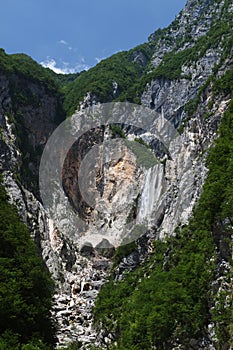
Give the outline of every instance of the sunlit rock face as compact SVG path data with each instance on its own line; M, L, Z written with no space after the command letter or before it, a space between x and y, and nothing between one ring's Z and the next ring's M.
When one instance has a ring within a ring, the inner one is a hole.
M194 208L200 196L207 172L205 161L208 151L217 135L218 126L229 104L229 96L213 96L211 83L204 89L195 111L190 116L186 108L187 103L198 96L198 91L206 82L216 66L221 63L216 76L221 76L232 63L232 57L220 62L220 57L224 40L220 40L215 49L209 49L195 61L183 65L180 79L169 79L165 78L153 79L146 85L141 97L142 105L151 109L176 128L176 135L169 144L169 149L146 132L134 135L134 130L121 125L127 140L131 142L136 137L140 137L150 146L150 150L157 158L157 163L147 167L138 164L137 156L123 139L114 139L109 127L96 129L86 133L75 142L66 155L62 170L62 182L65 201L59 204L58 208L67 220L68 233L59 228L55 218L50 216L39 199L38 186L38 169L41 152L49 137L62 119L60 97L48 95L46 89L15 75L14 80L20 89L28 88L41 102L36 105L22 105L18 107L18 114L13 111L12 99L13 95L8 77L0 73L0 169L3 174L4 183L12 202L16 205L21 216L30 229L33 238L57 285L54 301L53 317L59 322L58 346L77 340L81 341L85 350L89 343L103 348L107 346L93 326L92 309L97 295L111 267L111 259L117 246L121 243L136 238L139 248L123 260L118 267L118 279L122 278L124 270L134 270L152 250L155 239L174 235L177 226L188 223ZM192 47L196 41L208 31L212 24L220 15L224 2L204 0L200 1L190 0L175 22L157 42L150 64L152 70L161 63L164 55L172 51L178 39L181 44L177 50L181 51ZM68 202L74 214L83 220L85 230L80 234L78 230L73 235L66 210ZM84 98L80 106L81 111L99 102L96 96L90 91ZM147 64L148 57L139 51L132 56L133 61L143 67ZM111 83L117 97L120 87L117 78ZM19 136L23 134L27 138L29 148L24 148L25 144L19 143ZM27 165L27 177L21 176L22 163ZM165 131L163 137L164 141L171 136ZM151 44L157 34L150 36ZM83 163L87 171L83 173ZM111 148L107 146L111 140Z
M101 242L104 237L116 247L120 244L124 236L124 231L129 220L132 209L142 189L144 173L137 165L135 156L131 150L120 140L116 140L109 143L104 143L94 149L94 164L89 153L86 159L84 157L85 169L82 170L83 164L79 163L79 157L76 158L74 152L69 152L66 159L63 172L64 176L63 185L67 194L70 199L73 206L79 216L88 224L87 229L81 237L77 240L80 246L86 241L90 242L94 246ZM82 155L82 147L87 151L88 147L85 142L79 145L74 144L73 148ZM101 142L105 141L102 138Z

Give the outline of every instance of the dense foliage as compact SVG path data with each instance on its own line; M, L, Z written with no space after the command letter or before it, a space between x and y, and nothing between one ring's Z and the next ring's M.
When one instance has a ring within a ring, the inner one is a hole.
M174 39L171 35L172 30L176 27L178 20L175 20L170 27L162 30L160 29L151 36L149 42L127 52L120 52L102 61L87 72L82 72L73 83L67 84L64 89L65 95L65 109L68 114L72 114L89 91L98 102L121 101L127 101L135 103L140 103L142 93L145 89L147 83L154 79L166 79L170 80L183 78L186 79L192 79L191 75L186 76L181 69L183 65L187 66L192 65L205 55L209 49L216 49L220 42L222 46L221 51L221 59L220 64L228 56L232 46L232 13L228 12L229 5L229 1L225 0L220 19L216 20L211 27L207 34L196 39L195 36L191 36L187 27L185 34L180 36L172 50L164 55L161 63L155 68L151 65L150 60L159 42L162 40L165 46L170 47ZM144 56L146 60L146 65L141 65L133 61L134 54L139 54ZM114 94L114 82L118 83L117 92ZM190 47L183 49L186 43L189 42Z
M39 349L44 350L48 348L45 344L52 346L54 343L54 326L50 318L51 300L53 292L53 283L47 270L46 269L42 260L39 256L35 244L31 239L27 228L21 221L14 207L8 203L8 199L2 184L0 184L0 350L33 350Z
M97 101L102 102L111 101L118 98L121 93L129 88L140 76L142 72L142 68L137 64L130 61L130 53L126 52L121 52L114 55L109 58L102 61L96 66L88 71L83 73L71 84L66 86L65 93L65 104L64 102L65 109L69 115L73 113L79 102L81 102L87 93L91 92L93 96L96 96ZM115 93L114 83L117 83L116 89Z
M164 243L158 241L155 245L155 251L149 263L126 275L124 280L115 284L112 278L103 288L96 304L95 317L104 329L114 333L118 339L119 336L117 349L151 349L152 345L159 349L168 349L177 338L183 345L187 345L190 337L199 337L206 326L209 318L208 305L209 286L213 278L214 258L214 246L212 237L206 229L194 227L188 228L174 238Z
M47 88L48 91L55 93L57 93L58 85L58 81L59 79L54 72L49 69L44 68L27 55L23 54L17 54L7 55L3 49L0 49L0 61L1 63L0 70L9 76L9 75L16 74L22 77L26 77L32 81L38 82Z
M178 228L176 237L169 238L164 242L155 242L154 252L147 263L137 268L134 272L126 273L123 281L114 282L114 273L108 282L102 289L98 297L94 313L96 324L100 324L106 330L113 333L118 341L117 350L132 350L151 349L153 345L158 349L169 349L178 341L188 348L190 339L197 339L203 335L209 323L214 321L218 339L217 349L222 348L223 344L230 341L233 335L232 298L230 287L215 295L211 287L211 283L216 277L218 259L222 257L230 262L231 256L231 241L233 217L233 183L232 179L233 163L233 138L232 134L233 124L233 101L224 117L220 129L220 136L208 156L207 162L209 170L209 174L205 184L201 198L190 223L187 227ZM227 86L222 82L229 81L231 75L229 71L219 82L219 87L223 92ZM226 278L225 283L230 285L230 275Z
M200 201L188 226L177 228L177 235L162 242L155 242L153 252L148 260L133 272L125 273L123 281L115 282L114 272L99 294L94 313L96 325L113 334L119 344L111 349L126 350L168 349L180 342L187 349L191 338L199 338L204 335L210 322L214 323L218 341L215 347L219 349L233 337L232 304L232 296L227 288L215 295L211 284L216 278L217 265L221 258L231 261L230 242L233 224L233 142L232 138L233 118L233 102L228 110L225 114L220 130L220 136L208 156L207 162L209 173ZM99 102L116 101L128 101L138 103L147 83L154 79L193 79L183 74L182 66L193 66L210 49L216 49L221 41L221 58L219 64L213 70L213 74L199 92L195 100L189 102L186 108L190 117L196 110L203 92L211 82L214 94L232 94L233 74L231 69L219 80L217 74L219 69L232 49L232 15L226 11L230 1L226 0L222 10L222 18L214 23L209 32L204 36L198 39L191 37L187 31L171 52L166 53L161 63L154 69L150 63L151 56L157 44L161 40L168 44L173 40L168 30L157 30L150 42L128 52L122 52L102 61L95 67L86 72L65 76L57 75L50 70L43 68L29 57L23 54L7 55L4 50L0 50L1 71L9 78L14 116L10 115L15 128L19 148L31 157L23 166L25 182L29 183L31 175L28 164L41 154L41 149L32 150L28 140L27 128L20 108L27 106L37 108L40 104L40 97L28 88L28 81L38 84L51 96L58 95L68 115L72 113L88 92ZM14 208L8 203L6 193L0 184L0 350L47 350L54 347L54 326L49 316L53 285L26 227L20 220ZM127 143L138 157L140 164L151 166L151 154L141 139L137 139L138 144ZM114 269L123 258L136 250L138 245L134 242L119 249L114 257ZM125 137L122 130L116 125L112 125L113 136ZM145 61L142 65L133 59L139 54ZM82 346L80 342L70 345L70 349L76 349ZM186 41L192 44L189 48L182 50ZM229 284L230 277L226 276L224 283ZM178 22L174 21L170 29L174 29Z
M108 332L112 332L118 340L117 349L149 349L154 346L159 349L168 349L177 340L187 347L189 339L202 336L210 321L214 322L218 340L217 348L221 348L225 342L229 341L233 335L233 325L231 309L232 301L229 290L222 290L218 295L214 295L211 289L211 283L215 278L216 268L219 256L229 261L231 254L230 238L232 234L233 192L232 172L233 166L232 130L233 116L233 103L224 117L220 130L220 136L208 157L209 176L206 182L202 196L194 217L189 226L178 230L176 238L169 238L166 242L156 242L153 254L148 263L138 268L135 272L126 274L124 280L118 283L114 282L114 274L103 288L98 298L95 309L95 320ZM232 94L233 79L231 69L219 80L215 76L224 59L228 56L232 46L231 23L229 19L230 15L226 15L224 21L218 21L211 29L207 35L199 39L192 48L178 53L172 52L166 55L161 65L155 70L146 76L142 75L131 90L134 95L141 92L147 82L154 78L176 79L181 77L181 68L183 64L194 62L210 48L215 48L219 41L224 37L222 55L219 65L214 68L214 74L200 90L196 99L187 106L190 116L194 113L206 88L212 82L214 94ZM114 259L119 263L122 256L122 246ZM210 305L215 305L210 313ZM225 282L230 283L229 275Z
M19 54L7 55L3 49L0 49L0 67L1 83L9 94L9 98L5 99L2 105L3 112L6 116L16 137L16 143L19 150L22 155L22 162L20 165L20 169L16 175L24 185L38 196L38 171L40 159L44 145L36 140L40 132L38 120L35 119L35 123L32 123L32 118L42 118L41 125L48 124L51 129L51 124L57 125L65 119L65 113L63 109L63 102L62 85L68 84L70 80L72 81L77 75L69 75L65 77L56 74L49 69L44 68L27 55Z

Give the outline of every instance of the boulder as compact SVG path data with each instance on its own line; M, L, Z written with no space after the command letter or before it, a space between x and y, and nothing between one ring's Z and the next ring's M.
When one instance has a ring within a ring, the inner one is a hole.
M99 255L100 255L104 257L109 258L113 257L113 256L115 252L115 247L106 239L102 239L102 241L98 244L96 245L95 249Z

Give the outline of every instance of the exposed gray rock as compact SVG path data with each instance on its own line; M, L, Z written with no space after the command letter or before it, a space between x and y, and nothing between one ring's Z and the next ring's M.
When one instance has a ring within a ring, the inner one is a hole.
M185 78L177 79L178 80L159 79L152 81L150 85L148 85L142 96L142 103L147 107L152 108L159 112L163 113L164 117L172 121L173 124L177 127L185 117L184 107L186 103L197 96L198 90L212 73L212 68L220 61L220 54L215 50L210 49L197 63L188 67L183 66L183 76L190 76L191 80Z
M95 249L98 253L100 255L104 257L109 258L113 257L113 256L115 252L115 247L106 239L102 239L102 241L96 245Z
M134 51L131 57L132 62L136 62L139 66L144 67L147 65L148 61L148 59L145 54L141 51Z
M158 41L151 63L154 68L160 64L165 54L169 53L177 46L177 42L182 42L176 51L191 48L200 37L206 34L215 20L219 17L224 1L218 2L217 1L205 0L198 1L190 0L169 27L164 30L161 38L161 30L158 30L149 37L149 42Z
M88 242L85 242L81 248L80 250L80 254L84 256L94 256L95 254L94 249L92 244Z
M104 260L96 260L98 261L94 262L93 267L94 269L99 270L108 271L110 265L108 261Z
M213 69L220 61L222 43L214 50L210 49L194 63L183 65L181 79L169 80L164 78L154 80L149 83L142 95L142 104L154 110L176 127L183 126L184 131L173 140L167 153L158 144L155 135L147 135L142 131L124 130L128 136L139 136L148 141L162 162L149 169L137 167L135 155L125 147L121 148L124 156L116 161L106 163L102 173L102 182L98 183L102 197L98 207L90 213L88 207L85 213L85 219L89 221L89 226L83 241L71 235L67 237L45 210L38 199L38 193L27 186L27 182L20 183L19 174L23 160L28 159L28 166L32 174L37 175L40 153L35 161L25 149L19 149L16 139L15 124L9 80L5 75L0 74L0 169L3 173L5 186L12 202L16 205L21 216L28 226L57 285L52 314L59 324L58 337L58 347L74 341L81 341L85 350L90 344L107 348L113 339L110 334L99 335L93 326L92 311L96 297L111 267L111 258L115 250L114 243L119 243L129 218L139 225L143 223L142 234L137 241L137 249L123 259L116 271L116 280L124 279L124 272L134 270L153 251L153 240L175 234L175 228L179 225L186 224L192 215L192 211L200 196L207 172L204 164L206 153L217 135L217 130L221 119L229 104L229 97L213 100L211 85L207 87L196 110L190 118L185 108L186 103L196 97L199 89L207 80ZM159 38L151 62L151 68L157 67L165 55L173 50L178 39L181 43L177 51L192 47L197 39L206 33L215 19L219 16L224 1L189 0L185 8L172 25L166 30L163 39L158 31L150 37L150 43ZM30 83L29 90L41 100L37 107L23 106L20 111L29 131L27 136L30 146L34 151L39 147L43 147L57 124L56 117L59 101L34 83ZM219 266L219 275L212 287L219 295L230 288L229 281L223 277L230 268L228 264L222 260ZM209 325L210 339L190 339L190 347L194 349L215 349L216 343L214 325ZM79 106L81 110L98 103L97 97L89 91ZM144 53L139 50L134 52L131 59L142 67L147 66L148 60ZM224 260L228 257L222 237L216 233ZM230 57L219 69L219 76L233 63ZM118 82L112 82L113 94L117 97L119 92ZM80 201L76 191L70 191L79 209ZM99 137L107 139L111 137L108 129ZM105 237L105 233L117 239L113 243ZM63 202L58 209L66 215ZM76 166L75 160L71 157L69 165ZM212 99L213 105L209 111L208 104ZM184 38L189 29L190 39ZM15 80L21 87L19 78L15 76ZM71 224L66 216L66 227ZM113 151L108 154L110 160L113 155ZM174 349L181 349L180 343ZM57 205L57 197L52 198ZM84 148L88 145L84 141Z

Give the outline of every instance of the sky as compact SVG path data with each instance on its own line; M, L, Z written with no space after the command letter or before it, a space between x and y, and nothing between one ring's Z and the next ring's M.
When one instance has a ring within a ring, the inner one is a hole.
M159 28L163 28L170 24L175 17L185 5L186 0L6 0L0 0L1 15L0 26L0 47L5 49L6 53L26 53L39 63L52 69L58 73L71 73L86 70L95 65L102 59L122 50L127 50L147 41L149 35Z

